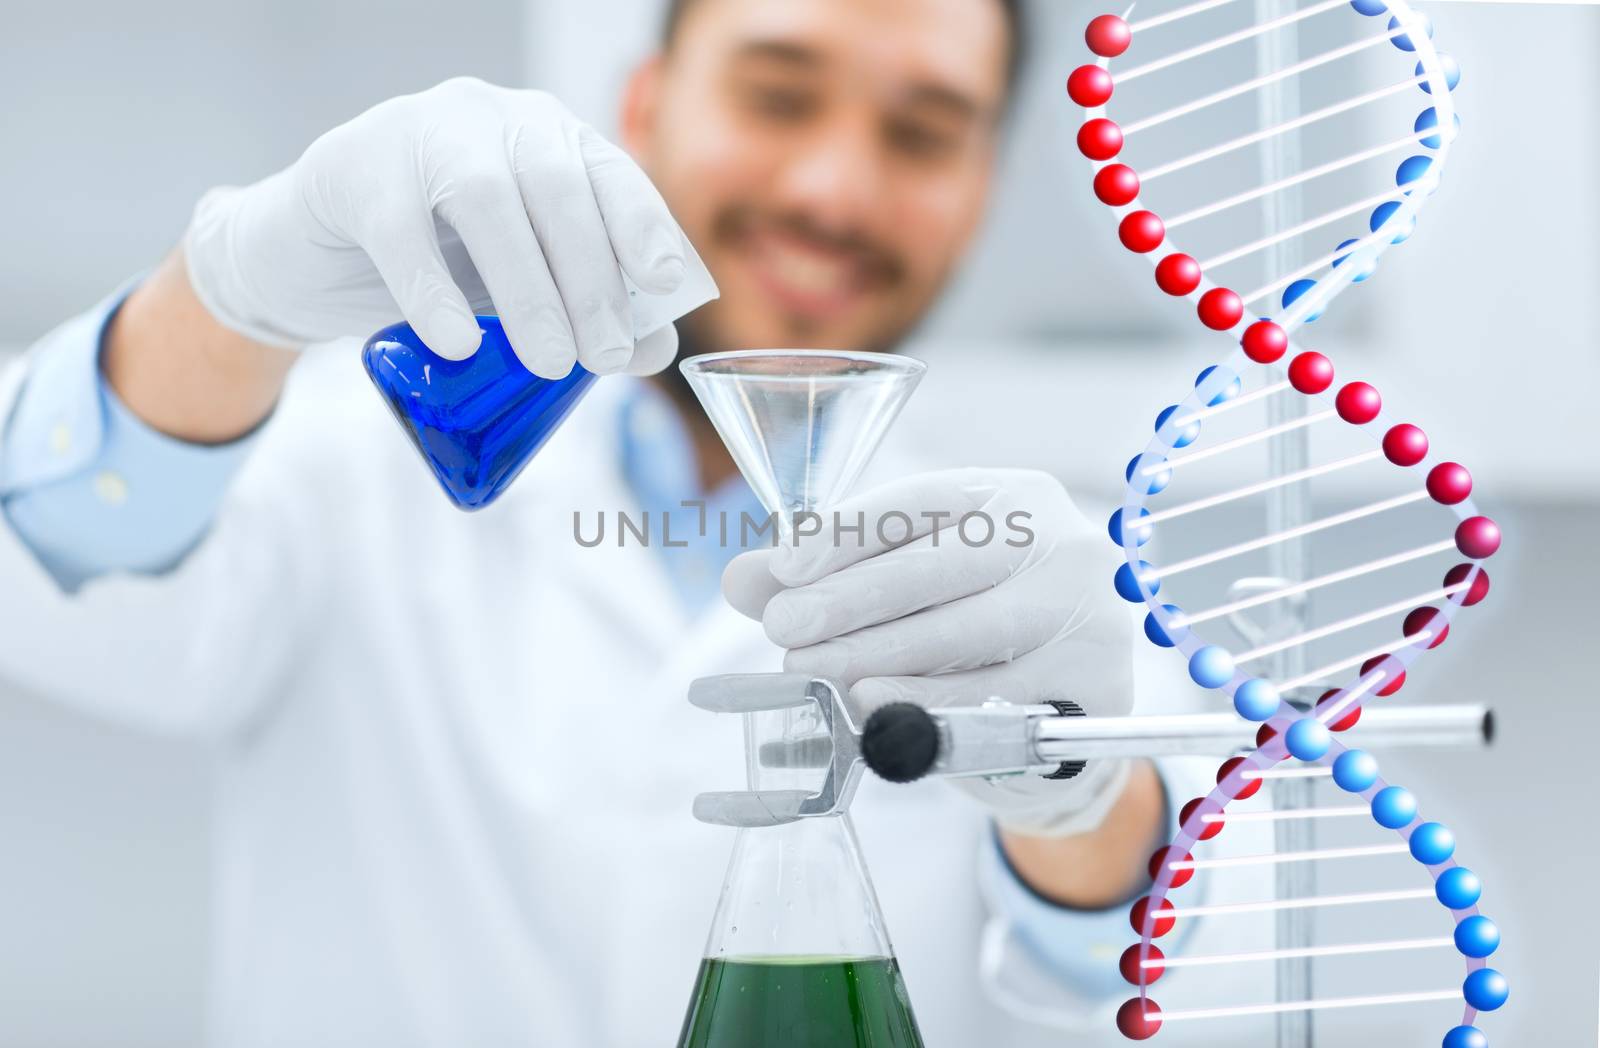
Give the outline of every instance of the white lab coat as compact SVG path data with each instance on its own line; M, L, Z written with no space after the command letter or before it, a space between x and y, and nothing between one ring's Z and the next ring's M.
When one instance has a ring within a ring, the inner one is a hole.
M688 706L685 687L697 675L778 668L779 654L758 628L719 602L694 619L682 612L653 549L577 546L571 513L632 509L617 463L615 408L625 380L605 380L496 506L469 516L449 505L368 386L353 346L335 346L304 362L202 545L164 577L106 577L64 597L10 530L0 527L0 679L138 728L203 737L216 750L216 834L211 1042L223 1048L403 1046L630 1048L674 1044L722 878L732 832L697 824L688 813L696 791L742 785L739 725ZM897 789L868 778L854 807L858 828L929 1048L1059 1044L1061 1035L1010 1017L977 990L977 956L986 911L974 878L986 823L979 807L937 783ZM0 419L9 414L20 376L16 367L0 382Z

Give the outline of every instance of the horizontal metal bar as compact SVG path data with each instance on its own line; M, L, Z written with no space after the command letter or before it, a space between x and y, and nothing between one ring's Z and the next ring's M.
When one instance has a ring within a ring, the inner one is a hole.
M1257 727L1230 713L1113 717L1041 717L1036 720L1035 735L1038 754L1043 762L1110 757L1182 755L1224 755L1253 746ZM1493 715L1484 705L1386 706L1364 709L1359 734L1361 746L1482 747L1492 741Z

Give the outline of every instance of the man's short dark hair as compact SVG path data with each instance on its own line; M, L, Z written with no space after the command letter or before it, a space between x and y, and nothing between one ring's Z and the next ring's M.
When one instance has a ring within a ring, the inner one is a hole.
M1022 10L1022 0L993 0L1002 10L1008 29L1008 42L1006 64L1006 81L1008 97L1014 90L1024 60L1025 22ZM670 47L686 12L697 0L669 0L661 38L664 47Z

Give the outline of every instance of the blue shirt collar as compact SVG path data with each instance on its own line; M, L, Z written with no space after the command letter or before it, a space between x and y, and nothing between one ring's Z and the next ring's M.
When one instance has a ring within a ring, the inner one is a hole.
M695 615L719 597L721 575L728 562L741 551L739 522L742 512L761 520L766 514L741 476L734 476L711 491L702 489L691 431L668 395L648 381L635 382L619 405L618 422L623 476L642 514L647 514L648 532L672 586L686 610Z

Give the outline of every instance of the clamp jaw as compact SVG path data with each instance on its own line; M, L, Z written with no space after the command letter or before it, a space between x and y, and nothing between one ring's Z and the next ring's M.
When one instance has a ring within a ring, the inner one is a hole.
M821 787L815 792L799 789L756 789L702 793L694 800L693 813L701 822L741 827L777 826L808 817L835 815L847 810L862 775L861 734L847 708L842 687L830 680L799 674L779 673L771 674L733 674L698 679L690 684L688 699L693 705L712 712L746 714L814 706L828 737L761 742L753 755L763 766L781 768L826 767Z

